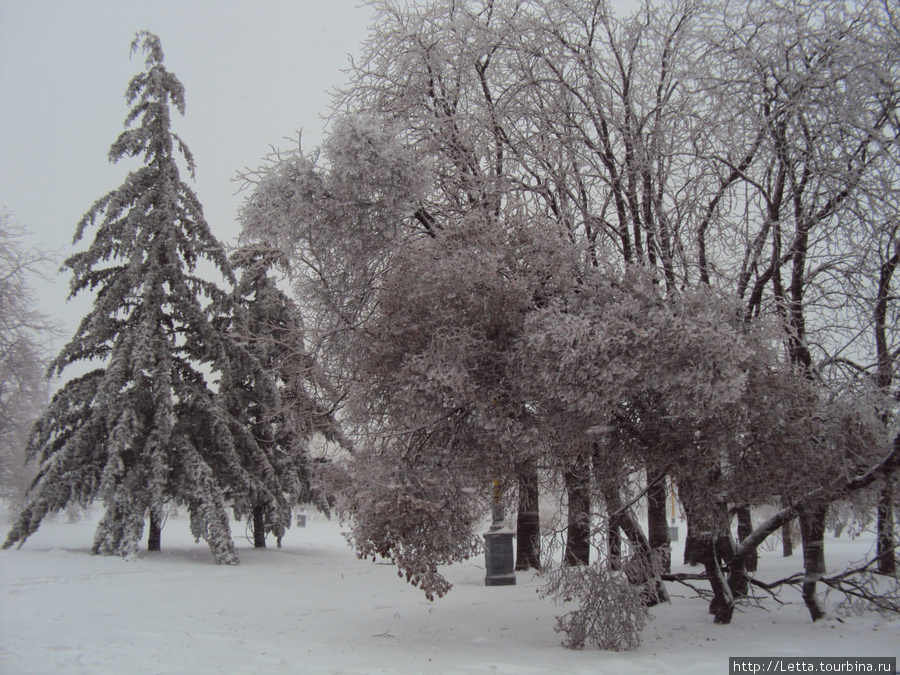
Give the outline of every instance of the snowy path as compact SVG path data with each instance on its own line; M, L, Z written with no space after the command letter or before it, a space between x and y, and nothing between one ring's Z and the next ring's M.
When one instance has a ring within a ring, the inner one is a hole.
M757 609L736 615L731 627L714 626L702 602L678 596L671 606L655 607L640 650L626 654L565 650L552 626L561 609L538 597L539 577L519 573L517 586L484 588L481 559L449 569L448 576L455 586L446 598L431 603L397 576L394 567L355 559L343 541L338 523L312 519L307 528L289 530L282 550L254 551L243 538L238 538L241 567L216 567L205 545L193 543L185 520L171 519L163 532L163 554L145 554L133 563L88 555L93 523L46 523L22 550L0 551L0 672L9 674L78 673L497 673L536 675L563 673L727 673L729 656L900 656L900 621L886 622L873 615L812 625L800 602L767 612ZM836 540L827 544L830 568L864 553L867 541ZM801 563L798 557L786 562L773 552L762 564L774 576ZM676 585L669 588L674 596L687 593Z

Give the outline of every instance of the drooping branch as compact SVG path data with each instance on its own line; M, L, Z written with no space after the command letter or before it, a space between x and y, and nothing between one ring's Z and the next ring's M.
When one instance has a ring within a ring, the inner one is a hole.
M755 528L751 534L738 544L735 551L735 558L750 555L767 537L798 516L801 510L810 505L823 500L835 500L871 485L877 479L894 471L900 466L900 435L894 438L893 448L876 464L857 476L821 487L794 501Z

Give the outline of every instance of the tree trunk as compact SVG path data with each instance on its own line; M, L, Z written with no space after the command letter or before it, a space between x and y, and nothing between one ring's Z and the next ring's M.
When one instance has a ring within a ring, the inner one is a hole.
M845 526L844 522L838 519L834 526L834 537L839 539L841 535Z
M792 527L792 521L789 520L783 524L781 528L782 538L783 557L791 557L793 554ZM786 501L782 496L781 503L782 508L786 508Z
M522 571L532 568L540 570L541 566L540 518L539 509L539 486L537 469L533 462L529 462L523 468L519 476L519 496L517 520L517 545L515 570Z
M694 520L691 516L690 512L685 505L685 513L687 525L686 530L683 561L685 565L695 566L703 563L703 543L697 535Z
M685 565L695 566L703 563L704 555L704 545L698 534L698 519L695 512L694 503L697 498L692 489L692 482L683 478L676 483L686 524L686 528L683 561Z
M706 536L701 541L705 571L710 580L711 589L713 593L713 599L710 604L709 611L714 617L714 624L730 624L734 609L734 597L730 587L726 580L719 561L719 553L717 545L717 536Z
M731 559L730 568L730 572L728 578L728 585L734 598L746 598L749 592L750 580L747 568L747 562L748 558L743 556L737 556Z
M152 508L150 511L150 517L148 541L148 551L152 551L156 552L161 551L161 536L162 524L160 518Z
M589 488L588 470L576 467L566 472L564 478L567 492L568 506L568 522L564 561L567 566L588 565L590 556L590 510L591 504Z
M610 520L615 522L617 527L621 529L628 541L632 555L627 559L632 563L626 569L626 575L632 584L645 586L642 596L646 606L653 606L662 602L670 602L667 590L659 572L654 568L649 542L629 508L623 508L619 497L613 488L606 487L603 491L603 495L610 513Z
M659 562L659 571L668 574L671 570L671 545L666 514L666 490L665 475L652 485L648 486L647 494L648 512L648 535L649 543L654 559Z
M253 519L254 548L266 548L265 513L265 504L258 504L253 507L252 517Z
M877 568L879 573L887 575L895 575L897 571L896 558L896 542L894 530L894 479L893 475L888 475L880 492L877 513Z
M751 510L749 506L745 506L737 509L737 516L738 526L737 530L739 543L751 534L753 530ZM758 552L754 549L751 553L741 559L742 561L744 570L749 573L753 573L757 571L758 561Z
M752 563L752 571L756 571L757 548L753 548L747 551L742 551L732 538L727 508L723 504L726 525L725 532L717 539L717 552L727 563L729 569L728 584L733 598L743 598L748 596L750 584L749 572ZM741 541L752 534L752 527L748 530L744 530ZM740 520L738 532L741 532Z
M824 539L827 504L815 504L800 511L799 518L802 538L805 576L802 588L802 596L814 622L825 617L826 613L816 592L817 582L826 571L824 553Z
M609 518L608 528L608 542L610 565L611 570L620 571L622 568L622 538L618 516L611 515Z
M633 550L639 553L642 562L646 569L643 578L631 580L635 583L641 583L645 585L645 591L642 595L647 606L653 606L660 603L670 601L665 585L658 570L654 568L649 542L643 533L640 527L629 510L619 516L620 525L627 538ZM653 581L652 585L647 582Z

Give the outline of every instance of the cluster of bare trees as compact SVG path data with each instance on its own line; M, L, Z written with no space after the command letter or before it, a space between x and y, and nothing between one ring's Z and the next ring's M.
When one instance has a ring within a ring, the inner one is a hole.
M0 215L0 498L14 508L21 504L31 476L30 467L25 466L23 449L32 423L46 404L48 395L44 374L49 338L57 329L48 318L37 310L32 283L33 275L41 275L52 258L46 251L25 246L26 231L8 214L4 213Z
M472 554L474 525L496 477L521 498L520 513L534 514L539 477L556 483L569 505L564 562L586 566L595 547L653 602L665 599L667 482L674 481L714 595L716 622L729 622L736 598L747 595L757 546L787 523L799 517L804 557L803 595L814 620L825 614L815 586L825 573L823 538L829 504L863 490L878 490L879 570L895 575L893 476L900 461L896 416L900 316L895 273L900 257L898 174L900 159L900 23L888 2L666 2L621 19L601 0L435 0L401 5L385 0L349 86L338 97L331 136L319 154L283 153L258 172L242 215L246 238L276 245L288 254L298 291L317 318L316 344L331 375L346 388L347 421L356 424L357 451L340 480L349 485L344 508L356 519L352 539L361 555L391 556L429 595L448 590L436 566ZM535 566L542 560L533 517L520 518L520 558ZM780 498L783 509L754 528L749 507ZM649 530L645 536L633 512L638 499L647 499ZM729 535L738 516L740 542Z

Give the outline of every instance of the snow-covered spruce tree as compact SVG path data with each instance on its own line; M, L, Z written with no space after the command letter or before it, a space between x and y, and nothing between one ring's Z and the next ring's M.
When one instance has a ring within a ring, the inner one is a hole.
M298 307L279 288L269 272L283 254L267 248L246 246L232 253L231 264L239 277L233 291L213 306L214 323L218 331L229 340L229 363L218 382L217 401L228 413L235 449L241 459L239 472L229 478L228 496L237 518L251 518L255 547L264 547L267 533L275 533L279 546L284 532L290 526L293 504L314 501L326 506L310 485L314 462L309 454L310 441L317 432L330 441L341 442L342 438L327 402L328 388L313 354L305 348L302 316Z
M77 226L74 241L79 242L90 227L96 226L95 238L87 249L68 258L63 267L72 271L71 297L87 290L97 293L91 310L48 369L52 377L76 362L94 362L102 365L62 386L32 430L27 453L41 462L26 505L5 541L4 548L23 542L37 530L43 518L73 502L85 505L102 498L107 509L96 530L93 553L136 556L145 518L150 515L152 539L168 501L188 507L193 535L207 541L218 563L237 564L219 476L239 465L223 411L217 406L202 369L220 370L224 359L223 344L208 319L201 298L220 294L215 285L198 277L194 271L197 261L204 258L230 279L224 248L210 231L195 193L180 179L177 157L180 153L192 175L195 163L185 144L170 130L170 108L184 114L184 89L177 77L165 68L159 37L142 31L132 43L132 54L143 49L147 69L133 78L126 93L130 108L123 132L110 148L110 161L139 156L144 165L129 174L123 185L96 201Z

